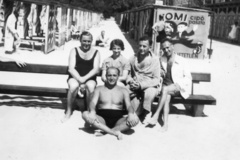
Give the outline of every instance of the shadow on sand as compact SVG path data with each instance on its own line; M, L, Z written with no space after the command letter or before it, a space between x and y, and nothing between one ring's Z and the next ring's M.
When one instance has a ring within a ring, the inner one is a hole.
M27 108L32 107L36 108L37 107L44 108L61 109L65 109L67 104L67 102L66 98L45 97L39 96L15 96L1 95L0 98L0 106L4 106L2 105L9 106L23 107ZM78 110L83 111L85 107L84 108L84 104L83 100L79 99L81 100L76 100L74 104L74 110Z

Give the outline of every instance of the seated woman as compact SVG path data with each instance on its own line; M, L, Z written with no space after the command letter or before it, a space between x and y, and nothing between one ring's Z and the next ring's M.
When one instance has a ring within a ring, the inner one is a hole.
M104 29L103 31L102 29L101 34L96 40L96 46L105 47L108 45L108 41L109 39L110 38L106 37Z
M118 68L120 71L120 76L118 80L118 85L124 86L125 83L126 85L126 80L128 75L130 71L130 64L128 60L121 55L121 51L124 50L124 44L122 40L118 39L114 39L110 44L110 50L112 50L113 54L109 57L103 61L102 70L102 75L101 77L103 82L106 82L106 72L107 68L112 67Z
M81 46L79 47L73 48L70 53L69 60L69 70L68 68L69 74L68 83L69 89L67 97L67 109L65 113L65 118L61 121L64 122L69 119L72 113L72 106L80 87L81 89L82 87L81 91L86 89L86 99L87 105L90 98L95 88L97 83L96 80L96 75L97 75L99 71L100 57L98 50L95 49L91 47L92 42L93 38L91 33L90 33L86 31L82 32L80 39Z

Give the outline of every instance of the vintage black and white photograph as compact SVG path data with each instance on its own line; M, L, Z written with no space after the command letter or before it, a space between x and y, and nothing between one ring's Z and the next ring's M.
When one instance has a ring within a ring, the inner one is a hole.
M240 0L234 0L0 0L0 160L162 160L237 160L240 156L240 135L238 94L240 75Z

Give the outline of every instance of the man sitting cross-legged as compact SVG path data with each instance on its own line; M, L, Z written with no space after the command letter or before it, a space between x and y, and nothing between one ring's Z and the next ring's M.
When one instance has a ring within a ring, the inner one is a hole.
M107 69L105 85L97 87L94 92L89 107L89 111L85 111L82 116L85 121L89 124L95 128L99 129L107 133L116 136L120 141L122 138L121 131L125 131L130 129L138 124L139 120L132 107L130 101L129 93L127 89L123 87L117 85L118 78L120 73L119 69L112 67L110 67ZM126 113L124 106L125 106L128 113L128 117L124 117L124 113Z

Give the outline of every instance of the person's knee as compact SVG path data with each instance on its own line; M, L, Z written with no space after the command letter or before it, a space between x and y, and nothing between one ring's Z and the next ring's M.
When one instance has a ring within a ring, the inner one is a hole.
M96 86L96 83L94 82L90 83L88 83L86 84L86 88L91 94L93 92Z
M78 83L73 81L69 81L68 83L69 87L69 90L71 93L76 91L79 86L79 84Z
M169 87L168 86L164 86L162 89L162 93L163 95L168 94L169 90Z
M82 114L83 121L84 119L86 122L87 118L87 117L89 113L88 111L84 111Z
M157 89L155 88L148 88L147 90L146 88L144 95L144 99L154 99L155 95L156 97Z

